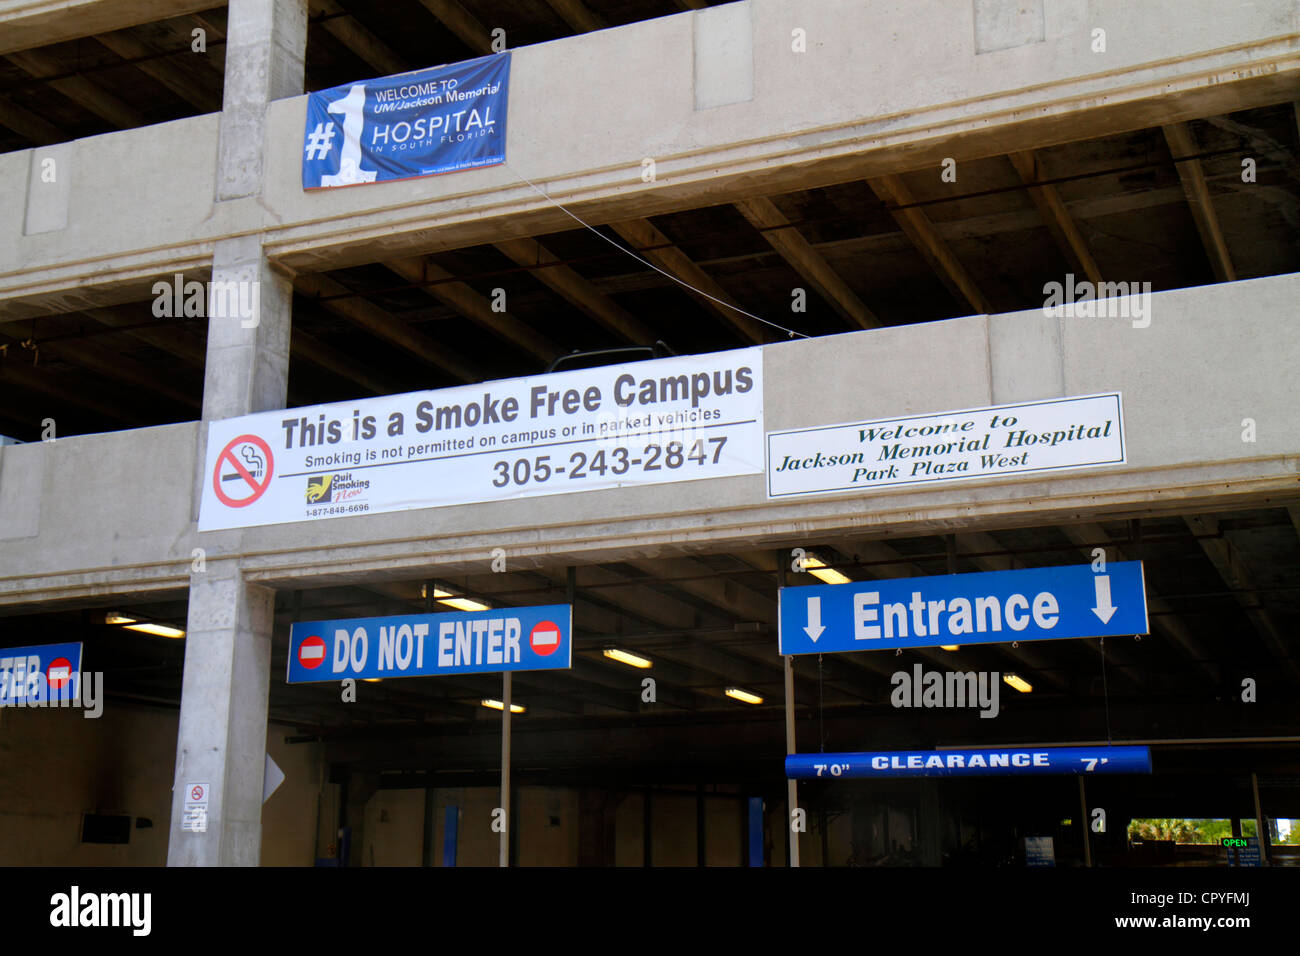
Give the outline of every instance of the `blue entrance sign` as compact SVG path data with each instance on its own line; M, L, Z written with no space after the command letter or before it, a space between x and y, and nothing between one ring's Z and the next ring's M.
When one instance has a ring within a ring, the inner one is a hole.
M784 655L1101 636L1146 634L1148 627L1142 562L1109 563L1104 573L1094 573L1090 564L785 588L780 590L780 653Z
M291 628L287 683L302 683L374 678L422 676L570 668L571 664L571 604L428 614L294 623Z
M0 648L0 707L13 706L42 706L54 702L72 702L78 699L83 644L77 642L38 646Z
M1141 746L1056 747L1017 746L1013 747L925 751L893 751L850 753L792 754L785 757L786 776L791 779L946 776L1079 774L1086 776L1100 774L1146 774L1151 772L1149 747Z

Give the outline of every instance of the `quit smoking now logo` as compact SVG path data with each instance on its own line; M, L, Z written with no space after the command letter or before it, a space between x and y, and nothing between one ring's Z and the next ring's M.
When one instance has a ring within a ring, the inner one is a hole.
M82 893L75 884L68 893L56 893L51 898L50 924L55 927L70 928L90 927L95 928L129 927L135 936L148 936L151 931L151 893Z

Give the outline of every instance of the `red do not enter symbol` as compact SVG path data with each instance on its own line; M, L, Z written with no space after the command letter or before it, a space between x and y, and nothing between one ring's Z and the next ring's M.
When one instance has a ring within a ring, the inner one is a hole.
M531 649L540 656L548 656L556 651L560 647L561 639L561 631L558 625L551 621L542 621L533 627L529 635L529 641Z
M46 674L48 687L52 690L60 690L70 683L72 664L66 657L59 657L50 662Z
M314 669L318 667L324 662L326 654L326 646L324 640L319 636L313 635L306 638L299 647L298 658L300 665L307 669Z

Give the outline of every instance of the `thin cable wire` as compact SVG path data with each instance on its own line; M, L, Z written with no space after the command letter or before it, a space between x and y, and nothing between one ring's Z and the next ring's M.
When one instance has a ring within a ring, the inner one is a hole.
M507 164L501 164L521 181L582 226L617 249L683 287L716 303L768 326L786 333L791 337L811 338L807 334L790 329L751 313L695 287L657 266L616 242L582 219L517 172Z
M1099 638L1099 642L1101 653L1101 658L1106 724L1106 732L1107 746L1111 745L1112 737L1111 732L1108 689L1105 652L1104 651L1104 638Z
M824 753L826 741L824 727L824 696L823 673L823 655L818 653L818 689L819 711L819 739L820 741L819 752Z

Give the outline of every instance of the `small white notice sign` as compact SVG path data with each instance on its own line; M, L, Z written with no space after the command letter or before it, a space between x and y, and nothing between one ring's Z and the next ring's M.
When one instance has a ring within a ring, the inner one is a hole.
M210 785L202 782L195 782L185 784L185 792L184 813L182 821L182 830L192 832L207 832L207 816Z
M767 433L767 481L769 497L870 490L896 485L1013 475L1124 463L1126 458L1120 393L1103 394Z

